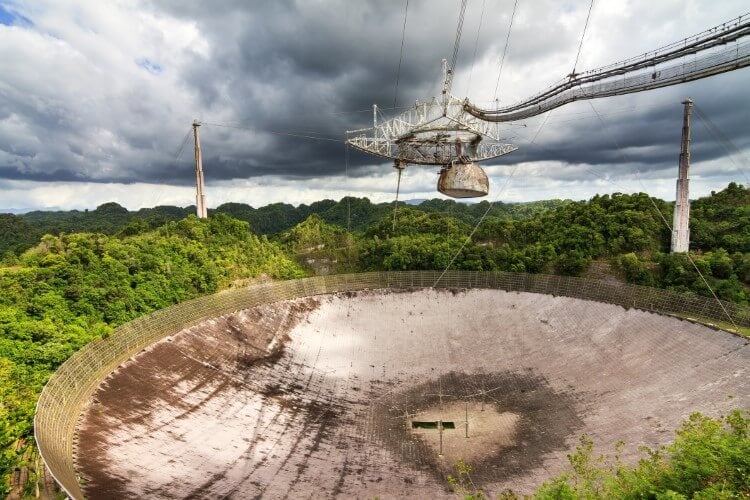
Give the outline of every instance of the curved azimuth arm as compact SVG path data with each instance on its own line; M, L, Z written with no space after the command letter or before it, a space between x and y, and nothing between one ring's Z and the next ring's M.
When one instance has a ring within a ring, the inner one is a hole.
M489 122L507 122L520 120L541 114L574 101L619 95L650 90L696 80L750 66L750 41L741 39L750 35L750 12L701 33L639 56L607 66L581 73L573 73L546 90L526 100L504 108L496 109L482 109L465 100L464 110L473 116ZM670 64L679 59L683 60Z

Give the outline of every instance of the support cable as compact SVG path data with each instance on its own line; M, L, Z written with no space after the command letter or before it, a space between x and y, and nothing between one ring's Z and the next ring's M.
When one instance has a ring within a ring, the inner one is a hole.
M397 71L395 87L393 105L394 110L397 106L397 100L401 65L402 65L404 45L405 39L405 33L407 22L408 12L409 0L406 0L403 25L402 31L402 35L400 53Z
M404 167L401 163L397 163L395 167L398 171L398 175L396 195L394 204L394 208L392 230L395 235L397 215L398 197L399 197L400 185L402 174Z
M748 165L748 161L740 150L710 119L694 102L693 108L704 126L709 132L724 149L732 162L742 174L745 179L746 185L750 188L750 180L746 171L742 166L737 164L734 160L733 155L739 157L740 161L746 166Z
M347 180L348 185L349 173L349 145L347 141L345 141L345 177ZM351 196L347 196L347 231L351 233Z
M509 40L511 35L511 32L517 8L518 0L515 1L507 34L504 48L500 63L496 85L493 96L493 101L496 101L499 88L499 84L509 44Z
M468 0L462 0L457 28L454 43L454 48L450 68L451 70L455 70L457 62L460 46L460 42L462 33L462 29L465 16L465 12Z
M507 188L511 180L515 174L520 164L521 163L516 163L508 176L505 180L505 182L476 224L470 233L465 239L461 246L452 258L435 282L433 283L432 288L435 288L450 268L477 231L497 201L500 196ZM546 124L551 113L547 113L543 121L537 130L530 144L533 144L541 131Z
M292 137L335 142L341 142L341 140L329 137L308 135L296 133L270 130L260 130L255 128L244 126L226 124L207 122L201 122L202 125L216 126L217 127L228 128L258 132L264 132L276 135L288 136ZM315 134L318 132L308 132L308 134Z
M170 162L172 164L177 164L180 160L186 146L193 131L192 126L191 126L186 133L181 142L176 152L173 156ZM154 207L155 205L156 207L163 193L163 185L166 178L163 177L159 179L157 183L160 187L153 202Z
M538 115L571 102L645 91L683 83L750 66L750 43L739 40L750 35L750 17L744 15L715 27L653 51L576 75L572 74L539 93L523 101L502 108L482 109L467 101L464 106L465 111L485 121L496 122L514 121ZM690 56L695 56L687 71L683 62L665 66L663 64ZM734 46L729 46L729 42L736 42Z
M353 239L351 233L351 192L350 195L346 197L347 212L346 213L346 225L347 229L346 240L347 273L352 269L352 249ZM349 145L348 141L345 141L345 182L348 189L349 186ZM347 313L348 317L351 308L348 304Z
M339 115L361 113L372 113L372 107L366 109L345 111L337 111L327 112L324 114L335 115ZM398 106L394 107L378 107L379 110L396 110L411 109L412 106Z
M192 127L191 127L186 134L183 139L180 146L177 151L174 157L174 161L178 161L182 154L192 131Z
M579 59L581 52L582 47L589 22L594 3L594 0L591 0L582 35L579 45L577 53L571 73L569 76L571 79L576 77L576 69Z
M471 68L469 74L466 95L468 96L470 92L474 66L475 66L476 57L478 46L483 20L485 9L486 0L483 0L479 23L475 40L475 44L472 57L472 61Z
M722 310L729 320L736 332L740 331L733 318L716 294L701 271L698 267L688 251L685 254L689 261ZM647 194L647 188L642 182L639 168L637 171L638 176L638 180L646 193L649 200L657 213L671 234L672 227L651 196ZM622 152L622 148L614 135L609 134L617 149L617 153L623 161L627 163L627 160ZM608 130L606 124L599 114L591 101L588 101L602 126L602 129L608 134Z
M448 68L448 80L445 89L445 94L450 94L454 75L460 47L460 43L467 2L469 0L462 0L454 43L454 48L450 65Z

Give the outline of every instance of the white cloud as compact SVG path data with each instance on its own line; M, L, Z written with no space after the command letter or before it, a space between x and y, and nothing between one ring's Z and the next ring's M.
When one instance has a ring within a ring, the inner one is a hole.
M343 176L343 149L332 143L275 135L273 131L341 137L344 129L368 124L368 113L344 113L379 100L384 107L391 105L403 10L379 3L356 3L331 0L325 5L273 3L216 8L212 5L138 1L84 2L42 0L18 5L20 13L31 21L21 26L0 26L0 179L5 178L0 208L29 207L91 208L112 199L132 209L161 202L185 206L193 201L189 145L178 164L173 157L193 117L224 124L241 122L251 130L204 129L204 155L211 207L226 201L243 201L258 205L276 201L307 202L352 194L380 201L391 200L396 177L389 165L351 166L352 178ZM533 147L525 145L535 134L541 118L507 128L508 134L523 147L510 161L522 162L507 192L507 199L522 200L561 197L586 197L612 186L589 175L595 169L632 191L643 190L631 172L637 167L657 195L672 199L672 173L666 159L679 140L680 101L687 92L696 96L719 127L747 157L750 143L741 126L750 120L750 108L743 101L748 69L679 87L596 102L604 128L587 104L555 110ZM637 54L725 21L746 9L745 1L596 1L577 69L587 69ZM498 96L505 104L530 95L571 71L589 4L588 0L519 2ZM411 3L399 94L401 103L436 91L439 58L450 54L458 6L451 0ZM471 61L479 20L479 2L469 4L454 90L480 103L492 100L512 2L487 0L476 60ZM730 180L745 181L715 146L695 169L694 193L719 189ZM412 168L403 177L403 197L434 198L437 169ZM708 151L706 134L695 134L696 147ZM512 167L487 167L499 175ZM164 193L162 201L150 199L153 191ZM273 172L296 176L294 181Z
M588 199L597 194L620 192L627 193L645 192L666 200L674 200L677 164L669 171L644 174L633 168L614 176L605 169L583 165L564 165L558 162L536 162L505 166L485 167L491 182L488 197L468 201L487 201L516 202L561 198L579 200ZM245 203L255 207L281 202L297 205L327 199L339 200L345 196L366 197L376 203L394 201L397 175L389 165L373 166L373 174L364 177L330 176L324 178L294 179L277 176L269 176L228 181L207 181L206 193L210 209L228 202ZM0 212L10 209L49 210L92 209L101 204L113 201L132 210L160 205L188 206L195 203L195 189L191 186L138 183L132 184L76 182L1 181L0 186ZM719 160L693 164L691 174L691 199L697 198L722 189L732 180L749 184L746 171L738 171L734 165L728 172ZM438 168L410 167L403 172L399 200L447 198L436 191ZM550 172L571 169L569 175L550 176Z

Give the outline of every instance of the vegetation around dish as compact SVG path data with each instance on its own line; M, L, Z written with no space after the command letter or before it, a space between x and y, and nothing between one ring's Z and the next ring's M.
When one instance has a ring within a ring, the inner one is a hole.
M117 237L92 233L70 234L59 236L46 235L36 247L9 261L0 270L0 439L0 471L4 479L0 484L0 494L7 494L7 477L19 463L24 451L20 443L29 442L35 403L44 384L54 370L78 349L90 341L108 335L114 327L144 314L196 296L211 293L230 285L234 280L262 275L280 279L300 277L304 274L299 265L287 256L278 244L248 232L248 224L218 213L206 222L190 217L135 236Z
M634 466L622 463L616 455L613 461L595 453L593 441L583 436L574 454L569 455L570 469L540 487L535 496L537 499L620 498L717 499L746 498L750 495L750 412L737 410L720 419L709 418L698 413L691 415L676 432L674 444L654 450L645 447L642 451L644 457Z
M669 254L670 233L663 220L671 221L672 205L644 194L598 196L583 202L553 201L528 204L467 205L445 200L429 200L417 205L399 205L394 227L392 204L372 204L366 199L327 200L297 207L281 204L256 209L242 204L225 204L213 211L206 222L189 215L191 208L161 207L131 212L111 202L89 212L34 212L22 215L0 214L0 474L5 477L22 464L23 453L31 438L33 411L39 392L53 371L77 349L94 339L108 335L114 327L146 313L262 275L279 280L307 275L375 270L430 270L434 269L495 270L598 277L710 296L709 284L719 298L747 305L750 297L750 189L733 183L723 190L692 203L692 261L686 256ZM0 481L0 494L6 493L8 481ZM700 419L692 426L711 427Z
M645 447L641 449L641 458L634 466L623 463L619 456L625 443L618 443L614 458L596 453L593 441L582 435L574 453L568 455L569 468L540 486L532 497L537 500L616 499L724 499L747 498L750 494L750 412L737 410L724 417L714 419L697 413L690 416L675 433L673 444L655 449ZM471 481L472 466L460 460L454 465L455 473L447 476L446 481L457 494L466 500L477 500L490 498ZM513 491L505 491L498 498L505 500L521 499Z

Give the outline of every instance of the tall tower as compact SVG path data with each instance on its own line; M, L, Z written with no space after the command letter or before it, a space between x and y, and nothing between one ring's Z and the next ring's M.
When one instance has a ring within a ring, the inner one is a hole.
M689 180L690 146L691 137L690 130L690 120L693 101L689 99L682 102L684 106L683 127L682 131L681 152L679 158L679 166L678 179L676 185L676 198L673 219L673 227L671 245L671 253L683 253L688 252L690 239L689 234L689 215L690 211L689 200Z
M207 211L204 190L204 179L202 163L202 155L200 145L200 140L198 128L201 124L196 120L194 120L193 124L195 151L196 192L196 205L197 217L203 219L207 218Z

